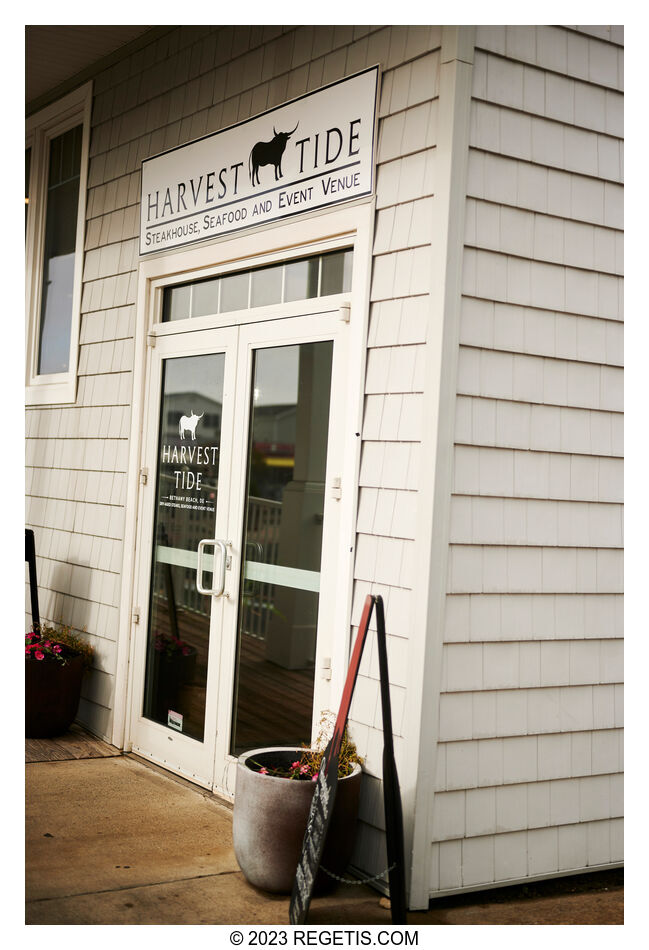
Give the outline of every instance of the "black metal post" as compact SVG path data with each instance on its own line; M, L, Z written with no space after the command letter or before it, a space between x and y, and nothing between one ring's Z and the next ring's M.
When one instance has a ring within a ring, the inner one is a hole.
M30 593L32 618L33 627L35 631L40 631L40 616L38 598L34 533L32 529L25 529L25 559L28 563L29 567Z

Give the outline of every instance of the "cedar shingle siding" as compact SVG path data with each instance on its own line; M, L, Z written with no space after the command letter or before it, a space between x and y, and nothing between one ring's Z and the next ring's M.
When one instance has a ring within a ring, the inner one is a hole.
M455 432L455 450L437 776L434 801L431 892L620 861L622 844L622 442L622 54L618 31L592 35L574 28L477 27L474 60Z

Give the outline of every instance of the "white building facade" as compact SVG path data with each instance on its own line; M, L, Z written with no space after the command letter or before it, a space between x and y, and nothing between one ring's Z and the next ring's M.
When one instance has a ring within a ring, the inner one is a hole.
M437 895L621 864L623 797L622 511L623 33L621 26L154 27L28 112L26 428L28 525L35 533L41 616L85 630L96 651L78 717L94 734L232 798L236 755L245 748L310 741L324 710L337 708L365 595L380 593L385 603L396 754L403 798L409 907L419 910ZM376 649L370 637L356 687L349 726L366 764L354 866L371 875L385 868L381 783L382 738ZM218 213L227 214L237 174L240 187L286 207L223 224L146 245L157 215L178 229L201 186ZM269 142L296 126L282 153L258 150L257 188L249 143L240 169L227 142L250 130L249 142ZM321 188L326 164L336 169L336 200L306 201L310 180ZM147 187L147 175L169 160L168 186ZM184 656L184 671L170 681L171 654ZM194 161L195 146L208 149L213 166Z

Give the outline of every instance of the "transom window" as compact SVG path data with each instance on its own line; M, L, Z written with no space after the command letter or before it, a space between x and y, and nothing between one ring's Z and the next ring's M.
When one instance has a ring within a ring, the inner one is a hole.
M230 273L201 281L165 288L162 321L168 322L336 294L350 292L351 286L353 252L350 248L236 273Z

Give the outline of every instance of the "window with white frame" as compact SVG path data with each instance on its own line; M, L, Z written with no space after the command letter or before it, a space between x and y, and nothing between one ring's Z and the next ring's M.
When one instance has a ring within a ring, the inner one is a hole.
M26 136L26 401L28 405L74 402L76 395L76 380L85 222L85 212L92 87L88 83L26 120Z

